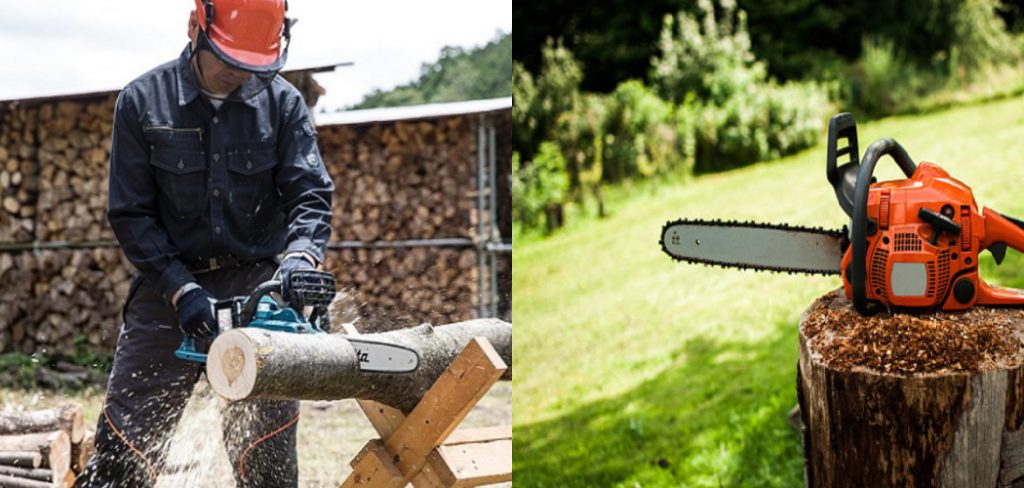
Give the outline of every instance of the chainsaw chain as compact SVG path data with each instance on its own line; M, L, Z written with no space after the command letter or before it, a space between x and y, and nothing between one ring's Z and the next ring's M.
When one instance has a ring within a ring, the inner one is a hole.
M664 238L669 227L681 224L694 224L708 226L756 228L780 230L793 230L807 233L823 235L840 239L841 248L844 253L849 245L847 229L845 225L842 230L828 229L821 227L811 227L795 226L787 224L775 224L750 221L733 221L717 219L710 220L690 219L678 219L664 224L659 242L663 252L671 257L674 261L728 268L732 268L792 274L829 275L839 275L840 271L832 270L816 270L737 263L728 263L696 258L683 258L673 255L667 248Z

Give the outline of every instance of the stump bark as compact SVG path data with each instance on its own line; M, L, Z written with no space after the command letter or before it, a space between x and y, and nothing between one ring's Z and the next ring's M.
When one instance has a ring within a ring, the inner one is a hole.
M805 484L809 487L915 486L982 487L1024 486L1024 357L1021 339L1024 335L1024 310L976 308L962 313L897 314L862 317L855 312L838 290L817 300L800 319L800 352L797 377L805 462Z
M297 334L253 328L234 329L219 335L210 348L207 363L207 376L214 391L229 400L264 399L335 400L350 398L376 401L409 412L465 346L475 337L486 337L508 365L512 364L512 327L510 323L495 319L478 319L434 327L429 325L377 334L359 335L360 339L401 345L416 351L419 357L419 367L415 372L403 374L361 372L355 349L344 334ZM510 365L502 378L511 379Z

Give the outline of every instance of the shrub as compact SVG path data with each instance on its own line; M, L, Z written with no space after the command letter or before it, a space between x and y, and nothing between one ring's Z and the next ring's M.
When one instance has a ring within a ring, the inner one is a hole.
M549 39L542 51L543 62L540 74L535 78L518 63L513 70L514 121L517 133L514 137L515 149L519 151L524 160L530 160L542 141L553 139L553 132L560 117L574 108L579 97L579 85L583 75L582 67L569 50L565 48L561 42Z
M746 27L746 17L742 9L738 11L734 0L721 0L721 19L716 18L714 7L710 0L699 0L698 9L703 16L700 20L686 12L665 16L658 44L661 55L652 59L650 78L663 98L680 104L691 91L701 100L716 104L722 104L739 92L765 80L767 76L765 65L756 60L751 48L751 42Z
M526 229L540 229L549 233L562 225L562 207L565 201L569 185L564 159L558 147L553 142L542 142L532 161L521 165L519 153L513 153L513 180L512 184L513 204L513 219Z
M693 155L684 153L679 143L674 116L673 106L660 98L638 80L630 80L619 85L607 99L605 119L601 129L604 134L603 173L605 181L615 181L634 176L650 176L671 171L687 172Z

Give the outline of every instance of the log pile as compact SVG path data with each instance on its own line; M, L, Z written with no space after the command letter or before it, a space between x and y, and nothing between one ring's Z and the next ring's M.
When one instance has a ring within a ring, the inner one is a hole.
M365 241L469 237L471 229L470 214L475 207L475 178L476 172L475 131L469 117L462 116L416 121L401 121L393 123L349 126L333 126L320 129L319 138L322 156L335 185L333 226L335 230L333 239Z
M71 486L76 475L80 474L93 450L94 436L85 432L81 406L77 404L67 404L62 406L46 410L23 412L6 411L0 412L0 486L20 488L65 487Z
M35 229L37 166L37 137L36 128L37 111L11 104L0 107L0 169L0 242L9 243L26 243L33 241Z
M29 341L41 346L50 346L57 352L75 351L75 337L84 336L86 346L94 352L111 353L122 321L121 310L127 295L134 269L118 248L96 248L83 250L52 250L35 253L38 272L34 288L34 309L29 312L31 329L27 331Z
M26 341L26 328L30 327L31 314L35 309L34 284L36 280L36 257L32 252L0 252L0 280L3 284L3 293L0 293L0 352L15 350L30 353L34 352L35 342Z
M0 295L0 351L17 351L29 354L36 352L70 354L77 350L77 341L84 339L83 345L95 354L107 354L111 352L121 321L120 312L130 284L133 269L120 250L113 248L0 252L0 279L4 279L4 294Z
M42 104L38 110L38 132L39 138L38 155L39 169L38 221L35 238L41 241L87 241L112 240L114 236L105 216L107 200L107 171L111 145L112 119L115 97L110 96L101 100L82 103L67 101Z
M419 247L406 249L344 250L328 252L326 266L335 276L336 281L356 305L359 317L358 328L366 332L378 332L417 325L424 322L437 323L448 323L472 317L476 305L478 288L475 251L471 249L444 249Z

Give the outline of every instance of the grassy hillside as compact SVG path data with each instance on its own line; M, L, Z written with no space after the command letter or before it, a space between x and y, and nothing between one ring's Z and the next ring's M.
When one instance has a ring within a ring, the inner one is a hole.
M825 177L824 143L796 155L727 173L704 176L676 186L646 186L617 206L610 218L579 223L547 239L516 243L513 306L517 326L514 410L515 476L519 486L794 486L803 483L799 437L785 424L785 413L795 404L796 322L801 312L814 298L842 284L838 277L807 277L729 270L674 263L659 250L658 238L663 222L680 217L746 219L840 228L847 222ZM890 118L858 127L862 151L875 139L891 135L917 160L937 162L974 189L978 202L1014 216L1024 216L1024 97L918 116ZM1024 286L1024 259L1012 252L997 270L986 252L982 274L1003 285ZM880 180L901 175L891 159L880 161Z

